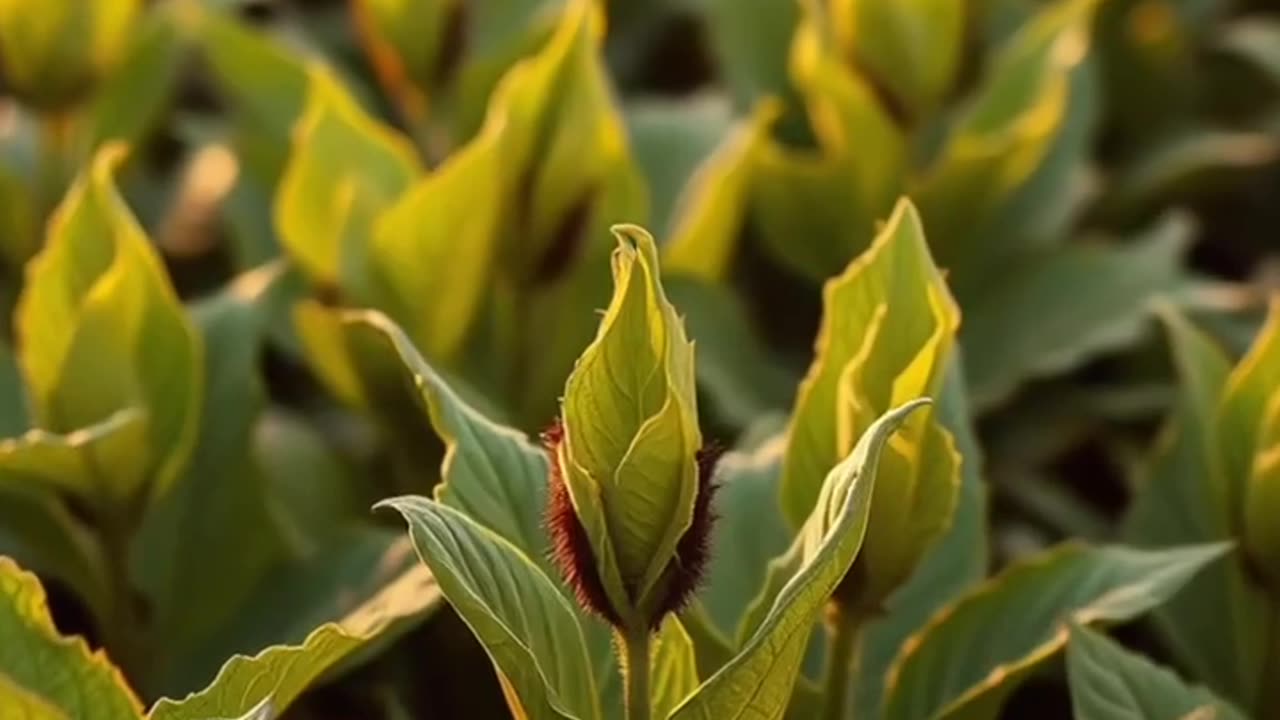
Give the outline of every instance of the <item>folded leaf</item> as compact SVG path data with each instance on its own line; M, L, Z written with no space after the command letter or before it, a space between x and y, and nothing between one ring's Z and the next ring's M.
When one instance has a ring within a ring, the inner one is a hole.
M317 282L341 285L360 302L372 302L376 297L367 286L373 284L360 275L364 265L349 267L351 257L364 258L377 214L391 206L421 172L414 148L403 138L367 115L330 72L317 64L308 68L309 83L306 108L294 134L290 160L284 171L277 194L275 219L281 242L292 258Z
M651 681L651 695L650 710L653 717L664 718L698 687L698 677L693 642L678 617L668 616L652 640Z
M782 718L787 708L812 628L829 597L854 561L866 530L879 459L884 446L912 412L926 404L927 400L916 400L892 410L868 428L848 458L831 469L815 507L788 552L796 559L796 572L778 594L770 610L736 656L698 688L697 692L671 714L673 720L751 716L764 719Z
M35 490L65 492L91 500L105 496L116 496L117 489L112 485L113 478L104 476L98 463L99 459L125 456L136 451L142 443L146 426L139 412L131 408L115 413L102 422L61 436L38 429L30 430L19 437L0 440L0 483L25 486Z
M1136 717L1152 720L1182 720L1191 716L1200 717L1207 707L1207 717L1222 720L1243 720L1244 715L1203 688L1187 686L1171 671L1156 665L1142 656L1128 651L1102 634L1079 625L1072 625L1066 653L1072 700L1075 716L1095 720L1121 720Z
M824 279L838 272L852 257L866 248L875 234L875 221L889 211L902 189L908 161L905 136L879 102L870 86L845 63L832 43L826 41L820 18L805 16L792 45L791 74L802 93L819 147L817 151L791 148L775 140L761 144L752 172L752 211L763 240L778 259L792 269L814 279ZM796 237L811 238L797 243Z
M1003 700L1033 671L1062 650L1067 641L1066 623L1121 622L1137 617L1165 601L1205 566L1222 557L1231 547L1223 543L1188 546L1159 551L1144 551L1121 546L1097 547L1068 543L1007 568L999 575L937 613L916 635L906 641L887 681L885 717L891 720L914 718L996 718Z
M410 526L410 535L422 561L430 568L445 596L483 644L504 682L513 712L532 719L565 717L586 720L601 717L582 630L573 608L551 579L514 545L454 509L421 497L402 497L383 501L379 506L399 510Z
M0 644L0 708L37 709L47 714L34 714L36 718L67 717L88 720L142 720L142 706L119 672L100 651L91 653L82 637L67 638L58 634L50 616L44 591L35 577L19 568L10 558L0 556L0 635L5 639Z
M668 301L660 280L656 245L649 235L633 225L615 228L618 243L613 262L615 292L594 342L584 351L566 383L563 402L564 441L558 452L562 477L589 538L602 581L618 614L625 617L633 608L657 606L645 601L672 560L678 543L692 522L700 472L695 456L702 446L696 404L693 352L681 319Z
M1266 322L1248 352L1228 376L1216 422L1218 450L1216 471L1222 474L1225 505L1229 510L1233 529L1243 530L1247 486L1257 453L1265 449L1262 436L1268 420L1268 412L1275 396L1280 392L1280 297L1271 302Z
M965 4L952 0L830 0L830 15L835 34L845 51L863 71L871 76L890 93L908 117L918 117L935 106L947 91L960 64L965 16Z
M988 572L987 501L988 487L985 481L981 452L971 418L964 385L962 364L956 355L946 370L937 404L938 421L953 437L961 459L959 496L949 529L928 548L911 577L886 602L883 612L870 620L863 632L855 665L858 669L854 697L857 717L876 717L881 713L885 679L896 656L906 639L923 625L931 615L980 581Z
M33 412L41 427L64 433L96 423L120 409L137 406L145 413L145 443L100 465L107 476L104 500L122 502L150 483L152 495L161 495L185 465L194 437L203 388L200 382L201 348L157 254L115 188L112 174L125 152L123 146L110 145L102 149L51 218L47 246L28 266L27 281L17 312L17 329L22 339L20 359L28 382Z

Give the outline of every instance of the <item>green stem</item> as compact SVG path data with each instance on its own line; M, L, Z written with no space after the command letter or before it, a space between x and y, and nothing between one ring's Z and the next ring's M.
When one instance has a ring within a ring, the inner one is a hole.
M113 662L121 668L127 677L137 682L144 671L145 645L143 641L143 624L137 612L129 570L129 541L130 535L127 525L108 519L100 527L100 536L112 599L112 627L106 629Z
M831 602L828 613L828 622L831 632L823 696L823 710L821 716L824 720L843 720L847 717L852 673L861 631L861 615L839 602Z
M1267 640L1266 655L1260 680L1258 711L1258 717L1271 718L1280 718L1280 598L1272 598Z
M626 680L625 702L627 720L649 720L651 712L650 679L650 634L647 626L628 631L622 638L626 661L625 670Z

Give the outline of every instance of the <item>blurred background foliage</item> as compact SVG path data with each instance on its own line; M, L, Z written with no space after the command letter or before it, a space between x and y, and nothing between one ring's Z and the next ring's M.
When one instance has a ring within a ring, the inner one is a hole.
M1262 0L612 0L595 12L572 12L562 0L0 0L0 429L3 474L39 475L59 448L93 446L111 468L70 467L53 483L0 483L0 551L42 573L60 626L109 645L145 699L201 688L229 654L300 640L318 623L356 613L390 583L413 583L418 566L399 529L369 515L370 503L391 493L424 492L438 481L443 449L386 358L346 344L334 327L339 308L377 308L395 319L468 400L495 419L535 434L553 418L566 375L592 335L608 296L609 224L642 223L663 242L665 282L695 341L707 436L747 449L780 428L814 350L823 283L865 249L901 194L918 204L933 253L960 305L963 367L988 479L993 569L1064 538L1117 539L1148 449L1174 401L1176 378L1151 308L1177 307L1238 357L1259 329L1267 295L1280 287L1280 16ZM387 641L290 710L296 718L480 716L505 712L488 662L459 619L422 604ZM1052 679L1026 686L1006 709L1008 715L1066 691ZM1134 639L1160 660L1171 653L1140 627ZM149 413L142 421L121 410L141 402ZM105 228L113 251L90 250ZM35 426L58 438L22 435Z

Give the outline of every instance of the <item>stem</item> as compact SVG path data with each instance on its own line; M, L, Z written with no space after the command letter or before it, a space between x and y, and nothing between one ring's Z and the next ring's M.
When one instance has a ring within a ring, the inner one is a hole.
M142 664L145 657L145 647L142 636L143 625L136 609L129 570L129 533L127 526L113 520L105 520L100 527L100 536L112 599L112 627L105 629L107 636L111 638L110 647L113 660L124 672L126 676L137 682L144 671Z
M1280 717L1280 598L1272 598L1267 640L1266 655L1260 680L1258 711L1258 717L1273 718Z
M626 720L649 720L651 700L650 693L650 636L648 628L643 626L638 629L629 630L622 638L626 658L625 671L626 688L625 692Z
M842 720L848 716L850 678L856 659L855 651L859 643L861 627L861 616L844 604L833 601L828 610L828 623L831 629L831 634L824 685L822 719L827 720Z

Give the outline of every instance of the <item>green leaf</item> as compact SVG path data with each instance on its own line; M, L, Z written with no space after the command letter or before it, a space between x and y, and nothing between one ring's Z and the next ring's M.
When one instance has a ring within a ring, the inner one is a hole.
M21 0L2 0L0 4L0 59L7 88L26 103L49 111L65 111L81 101L99 79L110 75L127 43L130 32L143 3L138 0L130 0L86 6L72 0L57 0L45 3L32 3Z
M670 715L675 720L740 717L748 713L755 718L781 718L786 710L812 628L829 597L854 562L865 534L881 450L910 414L928 402L919 399L892 410L867 429L849 457L833 468L823 486L820 499L787 554L796 558L796 572L777 595L772 607L737 655L698 688L697 692Z
M135 450L146 427L136 409L124 409L101 422L64 435L33 429L16 438L0 439L0 482L35 489L65 492L91 500L107 495L114 495L115 490L98 471L103 460L119 457Z
M105 78L83 120L85 126L80 129L85 157L90 157L93 151L108 141L117 140L136 146L153 129L172 94L181 68L190 21L189 6L168 5L153 7L133 29L118 68Z
M706 282L698 278L669 273L665 285L673 304L684 312L687 331L697 350L696 374L699 387L716 418L737 427L745 427L766 414L784 412L793 401L795 379L759 336L742 302L728 286Z
M949 89L960 63L966 13L963 4L948 0L833 0L830 10L833 32L848 56L892 96L909 117L917 117L935 107Z
M1125 539L1144 547L1168 547L1183 543L1232 539L1232 530L1221 477L1212 470L1212 455L1217 411L1231 366L1223 350L1170 306L1162 305L1160 314L1170 339L1180 389L1173 412L1142 471L1138 491L1124 523ZM1154 612L1159 626L1180 659L1214 690L1249 706L1255 698L1265 650L1264 639L1255 629L1267 622L1267 599L1246 575L1240 562L1215 563L1187 583L1187 588Z
M527 556L509 542L454 509L424 498L404 497L382 501L378 507L392 507L404 515L420 558L431 569L447 599L481 641L508 688L509 703L518 704L512 710L528 718L599 718L600 712L582 630L572 606L552 581Z
M29 708L37 707L47 714L34 717L63 717L90 720L141 720L143 708L120 673L100 651L91 653L83 638L67 638L59 635L50 616L44 591L35 576L23 571L9 558L0 556L0 708L20 703Z
M1068 372L1100 353L1130 345L1145 333L1151 300L1158 294L1176 289L1184 279L1182 260L1192 228L1183 216L1172 214L1130 245L1120 247L1075 244L1035 256L1000 273L1007 281L986 285L984 291L965 304L965 325L961 333L969 372L967 378L973 402L981 411L1006 400L1023 382ZM1087 282L1089 293L1074 292Z
M238 604L219 632L189 653L179 656L159 670L151 684L161 693L174 697L204 687L215 675L230 655L253 655L274 646L300 646L315 628L334 622L348 633L365 638L358 649L343 657L325 676L329 678L368 659L431 616L445 603L430 571L418 561L408 538L402 533L379 528L349 525L333 531L330 539L307 557L285 559L272 566L247 599Z
M208 687L181 700L162 698L152 709L149 720L204 720L211 717L240 717L267 703L280 715L309 687L394 637L438 606L441 595L430 573L412 558L407 544L394 543L387 533L377 531L374 547L381 552L370 558L365 551L369 543L347 537L327 550L327 555L312 573L283 572L269 580L268 602L250 602L245 613L262 613L245 619L263 626L270 622L269 634L290 636L312 617L337 618L303 634L305 638L266 648L251 657L239 653L226 662ZM353 557L343 554L354 547L358 551ZM230 631L243 632L244 628L236 624Z
M906 139L863 78L847 67L832 43L826 41L820 18L805 16L792 47L791 72L801 90L819 150L791 148L778 141L764 142L757 154L751 176L753 217L768 249L787 267L819 281L839 272L853 256L865 249L875 236L876 220L888 213L903 187L907 161ZM794 242L795 237L814 238L805 242Z
M730 100L717 92L705 92L690 97L670 98L641 97L630 101L624 106L627 128L634 155L649 188L651 206L650 221L654 228L663 228L663 237L670 237L682 193L692 184L703 185L694 178L699 167L707 167L718 147L727 148L725 137L734 127L735 120ZM670 256L664 256L664 265L672 268Z
M716 496L716 540L709 564L706 586L698 595L718 631L730 638L737 637L745 638L739 624L752 599L765 584L769 562L786 551L792 540L792 534L776 504L785 440L779 435L751 453L733 452L725 455L718 464L717 479L719 484Z
M446 381L423 359L404 332L384 316L369 312L347 315L345 321L349 332L375 332L394 350L421 396L431 427L445 444L446 452L441 471L442 483L434 490L436 500L457 510L507 540L546 568L547 536L542 524L548 469L545 454L521 433L492 422L458 396Z
M218 633L284 549L269 509L261 475L250 454L251 432L265 401L258 365L264 330L264 299L278 275L278 268L268 267L240 276L226 291L194 308L193 315L203 337L205 375L201 380L208 389L191 458L186 470L145 516L133 549L141 588L147 591L157 635L164 638L161 666L168 666Z
M799 15L798 3L787 0L752 0L748 3L738 0L712 0L698 5L704 15L703 26L708 29L711 45L719 61L719 66L739 108L751 107L759 97L784 95L789 88L787 73L787 57Z
M145 442L103 464L104 501L118 502L132 497L148 483L152 497L163 494L185 465L193 443L202 396L200 343L174 291L159 256L115 189L112 174L126 151L114 143L101 149L50 220L47 245L28 267L27 282L17 310L17 330L22 340L20 359L27 379L35 418L42 427L66 433L95 423L115 412L138 405L145 414Z
M817 343L817 356L800 390L791 424L781 486L782 508L794 526L812 506L821 474L881 412L914 396L937 394L959 322L959 314L931 257L914 208L904 199L867 252L852 263L842 275L828 282L824 292L824 315ZM928 413L907 424L897 445L889 447L883 462L897 480L877 486L867 538L856 565L855 581L847 584L841 600L865 609L878 608L911 573L928 546L949 525L958 495L960 461L951 436Z
M1258 453L1267 449L1263 442L1263 434L1268 422L1273 398L1280 394L1280 300L1272 300L1266 321L1249 350L1228 376L1216 421L1217 465L1213 468L1222 474L1225 506L1231 514L1232 527L1238 532L1243 530L1249 479Z
M1205 708L1210 709L1206 717L1222 720L1244 720L1244 715L1203 688L1188 686L1172 672L1155 664L1141 656L1130 652L1098 632L1073 623L1067 648L1067 664L1075 716L1092 720L1122 720L1138 717L1150 720L1181 720L1192 716L1201 717Z
M916 635L906 641L888 677L885 716L888 720L915 718L995 718L1004 699L1034 670L1055 656L1066 645L1066 623L1121 622L1137 617L1165 601L1206 565L1222 557L1230 547L1223 543L1188 546L1159 551L1145 551L1122 546L1096 547L1068 543L1008 567L999 575L938 612Z
M589 537L606 591L624 619L631 609L647 606L646 599L671 561L677 544L692 521L699 472L695 455L702 445L697 413L692 345L673 306L668 302L660 280L656 245L649 235L635 226L618 226L613 264L615 291L596 338L583 353L565 385L563 404L564 439L557 458L566 486Z
M444 54L450 41L461 42L448 34L464 32L457 27L462 22L464 7L456 0L360 0L352 5L356 21L369 60L387 92L397 99L402 110L410 120L421 121L428 109L427 103L435 84L449 68L442 64L456 60Z
M274 646L252 657L236 655L227 662L209 687L182 700L160 699L148 715L148 720L204 720L208 718L236 718L253 713L262 703L269 703L275 713L281 713L327 670L359 647L363 640L333 624L328 624L316 629L300 646Z
M505 162L502 139L503 123L487 123L481 134L449 157L444 164L419 181L380 217L373 228L371 253L395 298L398 317L429 357L448 360L458 353L489 289L499 245L498 225L502 214Z
M415 150L406 140L365 113L332 73L318 64L308 67L309 86L305 111L293 135L292 152L277 190L275 221L284 249L315 282L340 285L363 303L372 300L367 289L359 283L368 282L358 274L365 268L344 266L350 252L361 258L369 245L376 216L391 206L421 173Z
M680 620L674 616L668 616L652 640L650 712L654 718L666 718L675 707L694 692L699 683L693 642Z
M856 664L858 668L854 698L858 717L876 717L881 712L885 680L898 651L909 636L917 631L934 613L984 577L988 569L987 506L988 487L984 481L981 450L973 427L964 385L962 363L955 356L945 374L937 403L939 422L953 437L962 459L959 496L950 527L927 551L909 580L887 600L883 613L870 621L863 632Z
M751 174L757 152L781 108L774 103L764 103L751 116L735 126L721 144L686 178L681 178L683 189L671 215L669 239L664 247L664 263L670 272L688 274L711 282L723 280L729 271L749 199Z
M0 554L9 556L25 567L46 577L59 580L72 590L87 606L97 623L106 624L113 618L114 605L104 560L96 540L80 522L67 510L59 497L47 489L0 482Z
M1256 568L1263 573L1272 592L1280 590L1280 531L1274 520L1280 512L1280 372L1268 378L1270 385L1261 384L1245 390L1250 381L1241 381L1242 392L1259 392L1264 394L1265 408L1257 425L1256 448L1244 489L1244 546ZM1273 350L1253 350L1241 364L1246 364L1259 355L1263 356L1262 363L1280 361L1280 298L1272 302L1271 317L1261 332L1256 342L1259 347L1275 346ZM1229 378L1227 388L1233 388Z
M0 438L5 438L20 434L30 426L27 415L25 393L23 383L15 357L7 342L0 340Z
M1073 73L1086 60L1089 43L1089 25L1096 0L1074 0L1049 6L1019 30L998 53L980 89L967 106L934 164L919 178L914 195L929 226L937 227L932 244L941 265L958 269L988 255L986 230L999 211L1050 157L1050 153L1069 116Z

